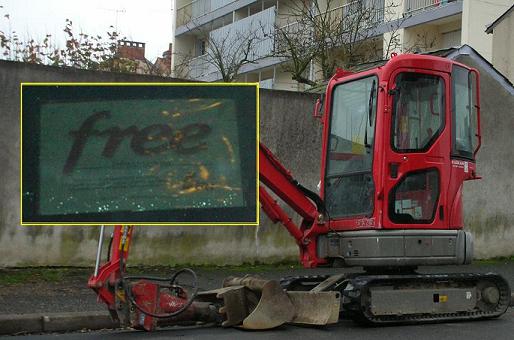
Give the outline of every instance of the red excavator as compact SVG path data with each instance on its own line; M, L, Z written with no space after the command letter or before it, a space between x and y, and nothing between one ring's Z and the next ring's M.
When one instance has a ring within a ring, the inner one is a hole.
M323 123L321 173L318 193L303 187L264 145L260 144L259 163L261 185L259 195L262 209L272 221L282 223L298 244L301 264L309 268L318 266L363 267L363 272L326 276L286 277L279 282L255 277L228 278L220 289L200 293L193 270L183 269L166 278L126 275L126 264L133 226L116 226L109 247L108 261L100 266L103 229L101 234L95 271L88 284L107 305L112 317L136 328L150 330L159 325L173 325L181 322L202 321L253 329L271 328L283 323L322 324L337 322L339 314L372 324L432 322L490 318L502 315L509 306L511 295L508 283L498 274L458 273L420 274L417 266L434 265L461 265L471 263L473 255L473 237L463 229L463 181L478 179L475 159L481 143L480 120L479 72L457 62L434 56L406 54L394 57L381 66L357 73L338 70L328 83L326 93L316 102L314 116ZM271 191L302 218L298 225L267 190ZM192 281L188 288L178 284L178 277Z

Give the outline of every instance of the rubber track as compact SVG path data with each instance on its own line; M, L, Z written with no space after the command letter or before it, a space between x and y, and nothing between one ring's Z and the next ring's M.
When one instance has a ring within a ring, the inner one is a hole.
M509 306L511 297L509 285L504 278L496 274L490 273L485 274L473 273L455 273L451 274L431 274L401 275L383 275L369 276L367 275L356 277L351 281L354 288L350 294L347 290L342 292L344 295L349 297L352 301L350 309L357 312L355 316L357 320L376 325L385 324L400 324L425 323L473 320L497 317L505 313ZM487 281L495 284L499 290L500 294L499 301L495 308L490 311L484 311L478 310L471 312L441 313L439 314L422 314L375 316L370 313L368 306L363 307L361 299L362 295L367 293L369 288L374 286L389 285L414 285L417 283L433 283L450 282L453 286L455 283L466 284L471 287L482 281Z
M280 284L284 290L298 290L298 288L303 287L302 290L312 288L318 284L326 280L331 275L312 275L308 276L290 276L284 277L280 279Z
M511 300L510 288L506 280L499 275L492 273L483 274L479 273L426 274L392 275L371 275L350 273L346 279L350 279L353 289L340 291L350 302L345 303L343 313L356 321L374 325L397 324L428 323L473 320L498 317L506 312ZM384 285L408 285L412 286L418 283L432 283L451 282L452 286L456 283L474 286L481 281L486 281L494 283L500 291L500 297L496 308L490 311L481 311L432 314L425 314L374 316L369 311L368 305L363 307L361 297L368 292L369 287ZM325 280L330 275L320 275L318 276L292 276L281 279L281 286L286 290L300 286L311 287Z

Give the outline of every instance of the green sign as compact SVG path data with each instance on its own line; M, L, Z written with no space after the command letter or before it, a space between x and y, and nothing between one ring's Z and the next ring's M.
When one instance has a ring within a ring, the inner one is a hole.
M79 222L104 223L207 223L256 222L256 126L255 87L186 86L187 91L182 87L170 86L152 87L158 94L147 91L148 87L140 86L140 93L134 92L135 86L54 86L46 87L25 85L24 89L44 93L43 97L29 98L34 93L23 93L23 160L36 165L34 169L23 166L24 217L26 222L74 223ZM240 99L246 94L253 103L253 110ZM69 97L74 91L78 98L62 98L63 90ZM25 123L38 132L25 128ZM79 94L84 91L88 92L87 96ZM37 156L37 161L28 158Z

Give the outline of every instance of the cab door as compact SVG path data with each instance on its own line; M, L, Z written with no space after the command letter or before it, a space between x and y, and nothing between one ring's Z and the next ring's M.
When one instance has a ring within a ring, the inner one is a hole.
M450 177L450 127L449 110L450 76L446 73L410 68L396 70L390 77L388 95L386 99L389 112L385 118L385 154L384 171L385 177L384 188L383 227L391 229L448 229L446 206L447 189Z

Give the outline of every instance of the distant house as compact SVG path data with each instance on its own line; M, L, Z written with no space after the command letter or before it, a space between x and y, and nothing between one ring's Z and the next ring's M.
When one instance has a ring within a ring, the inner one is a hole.
M170 48L162 53L162 57L158 57L155 62L154 64L154 68L160 71L160 74L166 76L170 76L171 74L172 68L172 45L170 42L169 47Z
M514 5L513 5L486 28L486 33L493 35L492 60L493 65L501 72L512 82L514 82L514 9Z
M145 57L145 43L125 40L118 41L118 46L116 56L118 60L120 69L126 68L128 71L139 74L148 74L165 76L169 76L171 73L171 54L172 44L169 45L169 49L162 54L162 57L158 57L155 63L153 63Z

